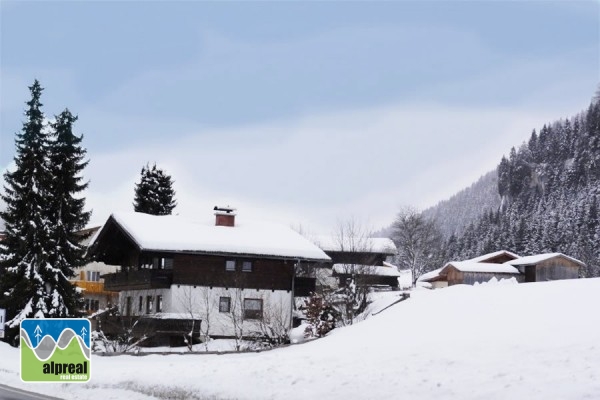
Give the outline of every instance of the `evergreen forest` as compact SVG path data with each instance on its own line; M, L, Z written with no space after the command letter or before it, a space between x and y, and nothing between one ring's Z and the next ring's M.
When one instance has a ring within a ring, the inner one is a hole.
M480 216L445 239L441 251L446 261L466 259L505 248L520 255L555 252L560 252L581 260L588 266L580 272L582 277L600 276L600 221L598 211L600 196L600 101L595 100L587 110L572 117L545 125L538 131L533 131L529 139L518 148L512 148L507 158L503 157L497 168L497 192L500 198L500 207L483 210Z

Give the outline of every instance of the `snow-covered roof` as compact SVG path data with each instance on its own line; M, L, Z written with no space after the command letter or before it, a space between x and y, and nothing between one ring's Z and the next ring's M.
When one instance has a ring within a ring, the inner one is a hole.
M499 251L498 251L486 254L467 260L465 261L478 262L484 262L487 260L497 257L501 255L507 255L512 257L515 259L520 258L520 256L516 254L506 250L501 250Z
M565 255L561 253L544 253L546 254L541 254L523 257L515 260L508 261L504 264L523 266L524 265L531 265L539 263L546 260L558 257L563 257L576 263L583 266L584 263L572 257Z
M431 271L421 275L417 280L418 281L426 282L437 278L440 277L440 272L441 272L443 268L438 268L438 269Z
M340 274L349 274L354 273L360 275L390 276L397 277L401 276L401 273L395 268L388 266L355 265L353 264L334 264L332 268L333 272Z
M446 269L450 267L453 267L462 272L481 272L498 273L515 274L519 274L518 270L512 266L508 264L501 264L487 263L468 261L461 261L459 262L452 262L448 263L444 266L440 272L440 274L444 274Z
M195 222L180 216L158 216L141 213L131 212L129 213L113 213L111 217L131 238L138 245L141 250L148 250L174 252L193 252L248 255L271 256L314 261L329 261L330 259L323 251L301 235L286 226L263 222L242 222L236 221L235 227L221 226L200 222ZM95 243L100 236L96 235L92 240L91 245Z
M314 243L324 251L339 252L344 251L370 253L379 253L392 255L397 253L397 249L393 241L388 238L375 238L371 237L365 238L358 238L348 237L340 238L333 236L317 236L312 238Z

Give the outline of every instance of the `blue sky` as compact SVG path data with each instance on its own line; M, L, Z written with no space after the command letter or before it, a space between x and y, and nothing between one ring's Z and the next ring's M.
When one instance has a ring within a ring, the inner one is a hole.
M493 2L489 1L397 2L77 2L0 2L0 167L7 168L13 157L14 134L21 126L28 85L37 77L45 88L43 101L48 117L67 107L80 116L76 129L83 135L91 162L85 173L91 183L87 199L96 223L101 223L112 210L130 210L134 184L144 163L156 162L175 177L181 215L210 215L211 204L235 204L243 215L303 225L320 232L351 216L377 228L391 221L400 206L409 204L422 208L442 200L494 167L504 153L546 122L570 116L586 107L600 80L600 7L598 2Z

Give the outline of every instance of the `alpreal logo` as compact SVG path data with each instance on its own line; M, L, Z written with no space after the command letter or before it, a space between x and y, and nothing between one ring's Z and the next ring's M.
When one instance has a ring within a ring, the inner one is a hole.
M91 376L90 353L90 323L89 319L64 318L60 319L25 319L20 323L21 373L21 379L26 382L84 382L89 381Z

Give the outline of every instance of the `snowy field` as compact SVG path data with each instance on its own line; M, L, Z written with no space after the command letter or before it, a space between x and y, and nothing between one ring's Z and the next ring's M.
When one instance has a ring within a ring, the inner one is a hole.
M194 399L382 399L395 398L418 399L600 399L600 314L596 311L600 300L600 279L505 285L457 286L436 291L415 291L410 299L399 303L359 324L334 331L326 338L262 353L215 355L160 355L101 357L92 356L92 382L85 384L24 384L19 379L19 351L0 343L0 383L70 399L125 399L132 400L153 398Z

